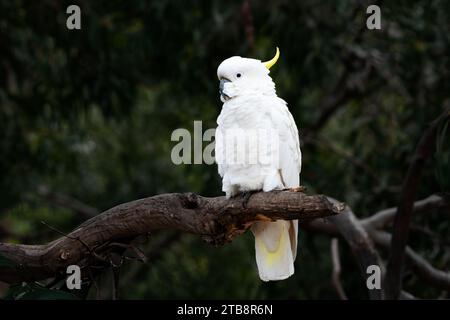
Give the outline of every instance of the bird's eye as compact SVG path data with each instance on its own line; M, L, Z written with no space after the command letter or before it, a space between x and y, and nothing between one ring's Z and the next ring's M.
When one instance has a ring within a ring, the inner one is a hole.
M241 73L237 73L236 76L238 78L242 77L241 76Z

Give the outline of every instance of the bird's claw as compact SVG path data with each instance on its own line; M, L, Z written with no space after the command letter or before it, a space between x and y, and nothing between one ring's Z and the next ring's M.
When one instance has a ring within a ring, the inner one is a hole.
M248 202L253 194L256 192L252 191L246 191L241 194L243 199L242 206L243 204L243 208L245 208L246 210Z
M307 190L308 189L304 186L298 186L300 187L290 188L284 189L291 192L303 192Z

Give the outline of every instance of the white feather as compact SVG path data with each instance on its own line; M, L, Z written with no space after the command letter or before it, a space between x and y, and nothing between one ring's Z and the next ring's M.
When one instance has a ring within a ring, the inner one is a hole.
M301 169L301 153L298 132L295 122L284 101L276 96L275 87L264 66L259 60L234 57L224 61L219 67L218 72L219 79L224 78L231 80L224 86L224 93L228 98L221 97L224 102L220 115L217 120L218 126L216 133L216 145L215 150L219 173L222 178L222 189L228 198L240 192L257 190L270 191L276 189L299 187L300 183L299 176ZM257 222L251 227L255 237L256 258L260 277L263 281L285 279L294 273L294 262L297 250L298 222L294 221ZM262 163L230 163L230 158L235 159L242 155L242 150L227 143L230 130L239 130L239 141L250 141L254 136L255 132L275 132L279 140L279 148L262 149L248 143L244 143L247 147L244 152L245 160L253 157L271 159ZM242 74L239 79L234 76L238 73Z

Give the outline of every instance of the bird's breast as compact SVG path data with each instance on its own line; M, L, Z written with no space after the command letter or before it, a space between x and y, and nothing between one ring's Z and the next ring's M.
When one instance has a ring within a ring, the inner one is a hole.
M263 104L257 99L250 99L236 98L224 103L221 113L218 118L217 123L223 129L235 128L248 129L256 129L264 127L263 121L265 114Z

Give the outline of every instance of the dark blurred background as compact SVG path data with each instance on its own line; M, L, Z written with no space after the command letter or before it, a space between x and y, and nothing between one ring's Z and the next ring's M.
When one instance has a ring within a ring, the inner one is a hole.
M416 145L428 123L441 113L450 96L450 2L445 0L387 1L382 2L309 0L295 1L111 1L1 0L0 9L0 242L41 244L61 236L40 221L66 233L89 217L120 203L161 193L191 191L207 196L221 195L221 183L214 165L173 165L170 156L172 147L171 134L175 128L193 129L193 120L203 120L203 129L214 128L221 106L218 95L217 65L234 54L268 61L277 46L281 49L281 59L271 71L279 96L286 100L299 128L303 155L302 182L310 193L322 193L346 202L360 218L397 204L402 184ZM160 231L137 241L150 260L147 264L131 261L121 269L119 298L266 298L333 299L338 297L331 285L330 237L305 231L301 235L295 275L283 282L264 283L259 280L254 259L253 236L249 233L220 248L211 247L195 236L167 231ZM448 270L450 263L449 218L430 215L413 220L410 243L436 266ZM439 129L435 154L425 169L417 198L450 190L450 134L446 124ZM367 293L350 250L342 244L342 283L350 298L366 299ZM377 3L381 7L382 30L366 29L366 5ZM72 3L81 7L81 30L68 31L66 9ZM425 297L435 297L440 292L419 283L412 274L403 285ZM0 296L8 295L11 288L0 284Z

